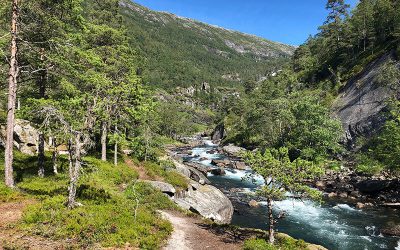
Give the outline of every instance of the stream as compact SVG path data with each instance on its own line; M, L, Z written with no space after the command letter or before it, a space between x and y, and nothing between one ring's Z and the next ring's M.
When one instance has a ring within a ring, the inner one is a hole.
M322 205L309 201L302 201L290 199L274 202L274 214L285 212L285 217L279 220L276 229L293 237L326 247L330 249L351 250L393 249L400 250L400 238L382 236L379 229L391 223L400 224L400 212L394 209L382 208L373 208L366 210L360 210L340 200L326 200ZM242 179L252 170L225 169L227 175L221 176L207 175L213 185L223 191L231 200L235 210L232 220L232 224L244 227L267 229L267 210L266 203L260 202L260 207L249 207L248 202L258 185L264 184L262 178L256 178L256 182ZM212 159L223 159L228 157L218 153L209 153L219 147L208 140L204 140L204 145L192 148L191 155L182 155L183 160L211 166Z

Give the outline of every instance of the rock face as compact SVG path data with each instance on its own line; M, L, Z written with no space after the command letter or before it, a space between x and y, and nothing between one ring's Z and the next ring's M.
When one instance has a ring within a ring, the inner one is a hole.
M381 114L385 111L387 104L386 100L395 93L387 86L378 82L378 76L381 72L384 65L389 62L395 60L394 52L390 52L371 63L358 75L349 81L343 89L333 105L333 113L341 120L343 128L345 132L343 140L349 148L355 148L355 139L359 136L370 136L380 129L385 121L385 117ZM396 66L400 69L400 63L397 61Z
M29 121L18 119L16 119L14 129L14 146L20 151L25 154L30 155L34 155L37 153L39 133L31 124ZM0 130L1 134L0 142L2 146L4 146L6 131L5 126L1 126Z
M230 224L234 210L231 201L218 189L210 185L200 185L196 183L192 183L192 186L183 198L178 198L174 201L181 207L188 210L198 213L204 217L212 220L217 223L224 224Z
M163 193L167 194L172 197L173 197L176 192L176 190L171 184L163 182L157 181L151 181L145 180L147 181L142 181L149 184L156 189L160 190Z
M211 138L214 141L216 141L224 139L226 137L226 133L225 129L224 124L219 124L219 126L218 124L212 133Z

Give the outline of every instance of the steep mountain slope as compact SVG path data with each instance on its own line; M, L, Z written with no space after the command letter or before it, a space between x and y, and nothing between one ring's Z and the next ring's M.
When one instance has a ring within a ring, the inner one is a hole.
M295 48L291 46L269 41L258 37L205 24L191 19L179 17L169 13L152 11L128 0L121 0L120 5L127 24L129 34L132 38L134 44L147 60L144 75L151 84L169 88L178 86L185 87L197 85L207 81L212 87L219 86L234 86L241 82L248 80L258 80L280 68L283 63L287 62Z
M394 51L390 51L368 64L361 73L351 78L340 92L333 106L334 113L341 120L345 135L344 140L349 148L355 147L356 138L364 136L369 137L379 131L387 118L384 111L387 111L388 102L389 98L398 97L398 89L399 79L392 78L386 73L388 65L392 65L400 70L400 63L396 54ZM382 78L387 79L388 82L382 82Z

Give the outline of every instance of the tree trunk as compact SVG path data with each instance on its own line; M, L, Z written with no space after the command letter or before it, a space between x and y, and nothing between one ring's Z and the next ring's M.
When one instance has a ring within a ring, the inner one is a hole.
M114 149L114 165L117 166L118 164L118 144L119 143L115 142Z
M268 199L268 208L269 226L269 242L270 244L274 244L275 239L274 236L274 222L272 206L272 199Z
M75 202L76 197L77 185L79 177L81 165L81 154L82 150L81 137L79 133L76 133L75 138L75 142L73 148L72 161L70 165L71 169L70 170L70 184L68 190L69 190L68 201L68 208L74 208L76 204L76 200Z
M115 141L114 150L114 165L117 166L118 164L118 143L119 142ZM115 140L117 140L117 135L116 137L118 129L116 125L115 127L115 133L114 131L115 135Z
M5 156L5 184L9 187L14 187L13 170L13 144L14 140L13 138L14 130L15 114L16 96L18 71L17 52L18 54L17 43L17 24L19 15L18 10L18 0L13 0L12 9L11 32L11 52L9 72L8 82L9 82L8 98L7 115L7 128L6 133Z
M107 123L105 122L103 122L102 125L101 143L101 160L103 161L107 161L107 129Z
M44 170L45 152L44 153L45 138L43 133L41 133L39 134L38 147L38 168L39 166L38 175L40 177L44 177Z
M52 140L53 150L52 157L53 171L56 176L58 173L58 152L56 138L53 138Z

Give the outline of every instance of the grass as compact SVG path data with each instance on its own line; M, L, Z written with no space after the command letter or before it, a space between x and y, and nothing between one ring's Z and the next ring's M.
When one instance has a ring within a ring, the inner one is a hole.
M265 239L257 239L257 238L246 240L244 243L243 249L246 250L304 250L308 249L308 244L306 243L302 240L297 240L290 237L286 235L281 234L277 234L276 237L276 241L274 245L269 244Z
M66 159L61 159L62 166L58 175L52 174L49 157L46 166L46 178L37 178L37 171L36 158L23 155L17 152L15 156L16 160L14 166L18 190L12 190L0 183L0 201L6 202L28 197L36 199L38 202L27 207L24 212L22 221L16 227L30 234L37 235L56 240L71 239L75 248L82 248L98 246L109 247L120 247L128 245L143 249L158 249L168 237L172 231L171 223L159 217L157 210L162 209L177 209L174 203L163 194L145 183L137 182L138 174L133 168L123 163L116 166L108 162L103 162L92 157L85 157L77 193L77 199L83 206L72 209L68 209L65 205L67 198L68 172ZM150 168L155 174L163 176L166 181L178 186L183 185L182 180L159 165L152 163ZM1 174L3 174L4 166L0 165Z
M180 174L172 170L175 168L173 163L172 163L168 161L162 161L158 164L153 162L145 162L143 166L145 168L146 172L146 173L149 177L154 178L160 177L166 182L171 184L178 189L187 189L188 184L188 180Z

